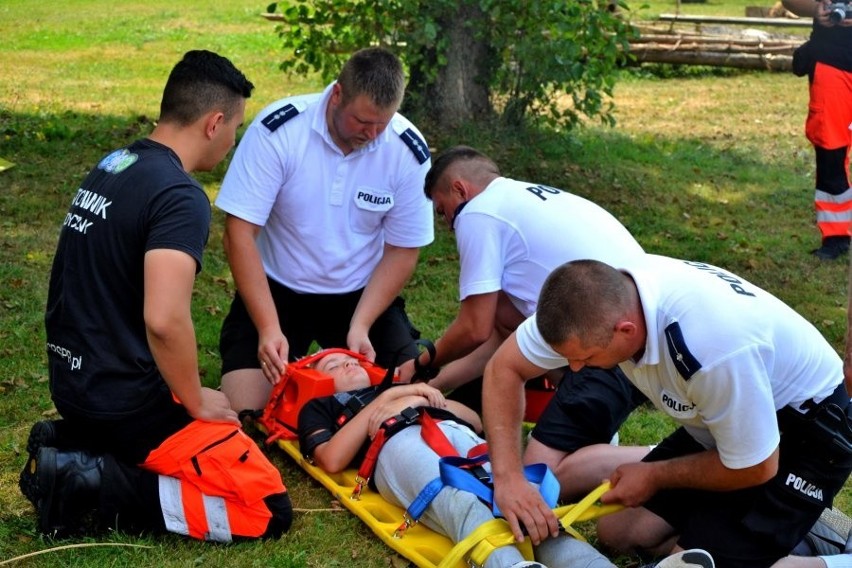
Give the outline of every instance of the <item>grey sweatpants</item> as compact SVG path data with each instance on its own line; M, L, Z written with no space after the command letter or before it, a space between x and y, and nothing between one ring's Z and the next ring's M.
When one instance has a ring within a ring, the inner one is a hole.
M405 509L431 480L439 476L439 457L421 437L420 426L416 425L402 430L385 443L378 458L374 478L380 494L389 502ZM427 508L420 520L431 529L450 538L455 543L461 541L482 524L494 518L490 509L473 494L450 487L444 487ZM589 544L564 535L554 539L547 539L535 549L536 560L552 568L615 568L613 564ZM438 424L460 455L465 456L468 450L484 441L467 427L445 420ZM507 568L524 559L516 546L505 546L494 551L486 561L485 568Z

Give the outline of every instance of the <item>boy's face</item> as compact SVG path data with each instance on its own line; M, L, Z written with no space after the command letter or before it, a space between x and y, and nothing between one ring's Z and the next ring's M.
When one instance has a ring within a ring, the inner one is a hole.
M362 367L357 359L344 353L333 353L324 357L315 364L315 369L334 378L335 392L344 392L369 387L371 383L368 372Z

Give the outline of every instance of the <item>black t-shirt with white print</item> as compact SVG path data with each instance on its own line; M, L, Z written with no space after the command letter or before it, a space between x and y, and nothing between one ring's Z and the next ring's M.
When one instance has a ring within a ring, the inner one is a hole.
M185 252L194 258L200 272L203 249L207 242L211 217L210 202L202 187L184 169L177 155L168 148L149 139L144 139L109 154L90 172L74 196L63 221L50 278L46 316L47 348L51 391L55 405L61 414L100 420L110 420L144 414L149 406L162 400L168 389L156 366L148 344L143 316L144 300L144 258L147 251L158 249L172 249Z

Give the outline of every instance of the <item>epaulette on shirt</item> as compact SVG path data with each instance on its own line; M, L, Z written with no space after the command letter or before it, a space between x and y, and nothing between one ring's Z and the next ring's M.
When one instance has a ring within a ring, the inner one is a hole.
M271 132L273 132L278 128L299 114L305 107L305 105L289 103L272 112L261 120L262 124Z
M431 155L428 147L424 140L418 135L414 129L410 127L406 127L405 123L400 122L394 125L394 130L413 153L417 161L421 165L430 159Z
M692 354L689 350L678 322L674 322L665 327L665 333L669 354L679 373L687 382L694 374L700 370L702 365Z

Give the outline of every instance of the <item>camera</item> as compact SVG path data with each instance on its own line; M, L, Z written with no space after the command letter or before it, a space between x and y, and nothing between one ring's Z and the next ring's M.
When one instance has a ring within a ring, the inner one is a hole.
M849 2L832 2L828 7L828 18L830 22L836 24L845 19L852 19L852 7Z

